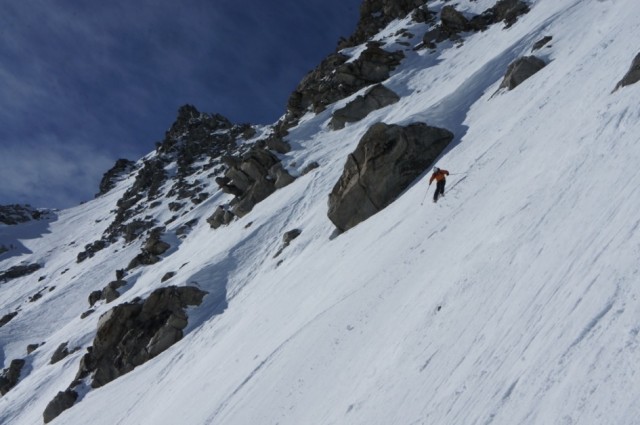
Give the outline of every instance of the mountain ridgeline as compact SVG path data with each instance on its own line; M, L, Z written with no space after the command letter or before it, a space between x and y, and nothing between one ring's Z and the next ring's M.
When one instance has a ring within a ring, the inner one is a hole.
M115 395L114 384L138 372L160 384L172 366L186 360L185 375L198 380L201 374L191 371L202 353L192 347L204 347L240 365L241 379L221 366L203 387L216 392L216 405L188 423L254 423L232 402L276 362L284 347L300 344L301 365L293 382L301 387L318 376L314 370L332 362L323 357L312 358L316 342L311 336L308 345L298 340L312 329L339 329L318 337L330 336L330 352L337 356L345 336L367 323L370 305L385 297L400 280L391 275L398 262L375 270L377 257L362 259L362 276L345 278L332 269L337 259L351 253L352 234L368 242L372 232L357 232L395 208L398 218L408 214L399 204L419 181L463 140L469 130L469 120L479 99L497 104L543 75L557 58L550 24L529 23L535 32L518 28L524 19L541 19L544 0L464 0L460 2L413 0L364 0L354 33L338 41L337 49L305 76L290 95L280 120L268 126L234 123L220 114L203 113L191 105L180 106L176 119L150 154L136 161L120 158L101 180L95 199L70 211L51 211L16 205L0 207L0 284L7 295L0 312L0 333L6 367L0 376L0 392L6 411L0 422L27 418L24 423L79 423L64 420L83 416L75 410ZM461 59L431 82L426 71L447 64L456 53L484 39L497 46L481 66ZM434 254L433 243L448 229L446 221L415 241L405 234L406 255ZM356 310L359 318L325 326L323 320L356 295L365 301ZM610 96L640 81L640 54L624 76L605 82ZM466 253L471 272L455 270L446 272L459 277L455 284L468 290L476 270L495 260L482 261ZM429 315L415 320L431 330L447 327L435 317L454 296L440 296ZM493 391L498 411L522 386L518 378ZM282 276L306 281L321 275L327 281L310 289L291 285L289 293L281 289ZM503 216L495 220L495 238L471 251L492 253L502 237ZM570 345L567 356L614 306L608 304ZM428 369L439 351L419 347L419 374ZM365 354L377 370L395 370L385 362L402 354L390 353L376 366L371 353L388 349L377 345ZM367 299L365 288L381 276L395 283ZM492 160L492 145L473 154L470 170ZM358 413L368 399L347 405L343 423L367 423L345 419ZM313 290L321 301L308 316L297 312L317 305L297 298ZM305 249L322 240L321 250L334 250L330 261L315 251L309 260ZM428 273L405 273L415 281L428 280L440 264L431 265ZM483 227L470 222L466 233L454 241L460 245ZM388 321L385 317L361 343L365 347ZM281 314L261 307L281 296ZM442 215L440 202L431 214L443 221L458 212ZM252 284L257 303L242 305ZM54 243L28 244L25 239L45 240L51 232ZM127 423L157 423L151 418L131 417ZM454 389L454 405L467 389L463 385ZM232 315L225 327L216 329L216 320ZM346 355L339 367L349 371L352 359ZM397 315L396 307L385 306L380 314ZM457 80L460 63L472 70ZM264 338L263 325L281 338ZM166 394L190 388L186 377L182 387L171 388ZM528 198L517 212L528 210L534 202ZM481 380L492 373L487 369L472 376ZM295 400L295 387L281 391ZM456 423L474 423L461 413ZM391 235L403 218L382 233ZM490 216L496 208L492 206L477 215ZM37 414L25 413L26 406L39 408ZM551 22L570 8L546 17ZM350 279L363 281L347 291ZM241 337L217 338L237 331ZM232 301L242 307L229 313ZM171 418L154 418L161 423L171 423ZM441 97L433 86L444 85ZM296 327L287 327L300 314ZM425 89L427 79L434 94Z

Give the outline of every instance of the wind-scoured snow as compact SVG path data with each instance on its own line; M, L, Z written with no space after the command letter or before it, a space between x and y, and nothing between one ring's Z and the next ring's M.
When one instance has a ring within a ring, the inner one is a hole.
M123 295L112 304L99 304L95 313L81 320L90 292L105 286L139 251L140 243L112 245L77 265L76 254L105 231L116 202L133 180L124 178L108 195L56 214L57 218L21 241L21 256L0 257L2 271L23 261L44 264L35 274L0 284L0 316L19 309L17 316L0 330L4 368L15 358L28 358L20 383L0 399L0 424L41 424L45 405L72 382L86 347L92 344L99 316L115 305L169 284L195 285L209 292L202 307L189 309L189 325L184 339L136 370L86 395L51 423L68 425L163 424L480 424L637 424L640 417L640 287L640 142L640 84L611 92L638 52L640 4L635 0L538 0L510 29L496 24L484 32L466 35L462 44L444 42L435 53L407 48L405 61L384 84L402 96L402 100L336 132L326 128L332 111L344 105L343 100L316 116L307 116L287 137L294 149L282 159L287 167L318 161L320 167L273 194L245 217L215 231L204 221L227 195L218 193L166 228L168 234L193 217L201 219L184 240L171 239L172 248L157 265L133 269ZM420 121L454 131L456 138L436 164L450 171L446 196L434 205L427 173L386 209L340 236L327 218L327 198L347 159L368 127L378 121L403 124ZM518 57L531 54L532 44L549 34L554 39L537 53L548 65L512 91L497 91L507 66ZM397 29L409 26L418 42L427 25L396 20L377 38L395 46ZM48 364L54 350L63 342L80 349L55 365ZM296 228L303 232L275 259L284 232ZM478 13L493 2L460 2L459 10ZM11 236L38 223L0 228L0 238ZM26 300L44 286L56 288L34 303ZM47 341L28 357L26 345ZM167 271L178 272L169 282L159 282Z

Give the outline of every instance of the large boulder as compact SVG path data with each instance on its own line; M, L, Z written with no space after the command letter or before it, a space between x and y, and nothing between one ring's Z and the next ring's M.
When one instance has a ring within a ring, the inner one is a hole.
M396 93L381 84L377 84L365 92L363 96L358 96L344 107L335 111L329 125L334 130L343 129L347 122L355 122L360 120L367 116L370 112L398 102L400 98Z
M155 290L144 302L131 302L118 305L100 317L97 332L93 344L83 358L76 379L82 379L92 374L91 387L97 388L127 373L162 352L182 338L184 329L188 323L185 308L200 305L206 292L194 287L178 287L172 286Z
M545 62L535 56L525 56L516 60L509 65L505 76L499 88L507 88L508 90L512 90L526 80L546 66Z
M619 81L615 88L615 90L622 87L634 84L640 80L640 53L634 59L630 68L626 75Z
M453 138L453 134L448 130L429 126L423 123L416 123L405 127L378 123L371 127L361 139L355 151L349 155L343 173L330 194L328 215L330 219L340 231L346 231L389 205L438 157Z

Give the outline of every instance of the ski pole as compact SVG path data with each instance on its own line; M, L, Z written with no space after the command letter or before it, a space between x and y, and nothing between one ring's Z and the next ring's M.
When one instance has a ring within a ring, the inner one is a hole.
M425 190L425 195L422 202L421 201L421 205L423 205L426 199L429 192L429 189L431 184L429 184L429 185L426 191Z

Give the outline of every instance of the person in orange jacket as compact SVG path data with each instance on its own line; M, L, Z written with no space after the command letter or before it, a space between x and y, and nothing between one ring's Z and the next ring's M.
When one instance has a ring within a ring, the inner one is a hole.
M436 189L434 193L433 202L437 202L439 196L444 196L444 193L446 181L446 176L450 174L447 170L441 169L437 167L434 167L433 173L429 181L429 187L433 181L436 180Z

